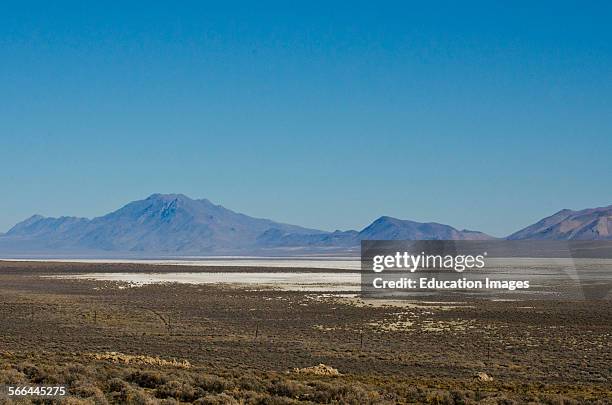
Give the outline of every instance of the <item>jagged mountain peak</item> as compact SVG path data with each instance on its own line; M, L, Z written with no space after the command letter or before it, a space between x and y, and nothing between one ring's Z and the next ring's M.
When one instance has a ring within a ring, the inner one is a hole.
M152 194L145 199L148 200L158 200L156 199L165 200L169 200L181 198L186 199L192 199L181 193L154 193Z
M193 199L189 197L184 194L178 193L170 193L166 194L160 193L154 193L147 197L144 201L151 201L168 202L177 201L188 202L201 201L199 200ZM203 199L205 201L209 201L204 199Z
M45 219L45 217L39 214L35 214L16 225L19 225L26 226L34 223L39 221L43 219Z

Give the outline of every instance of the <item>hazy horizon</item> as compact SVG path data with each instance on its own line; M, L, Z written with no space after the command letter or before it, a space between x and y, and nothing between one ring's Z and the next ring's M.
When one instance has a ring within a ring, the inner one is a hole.
M341 229L337 227L317 228L312 227L312 229L316 229L326 231L332 231L339 230L343 231L354 230L359 231L371 224L375 220L383 216L389 216L384 213L373 218L367 223L360 227L347 229ZM223 206L223 207L242 214L253 216L246 212L239 212L219 202L210 200L209 198L203 197L197 197L186 195L189 198L196 200L204 199L209 200L214 204ZM127 201L126 203L100 215L84 216L77 216L80 217L90 219L108 214L121 208L129 203L134 201ZM184 193L153 193L145 197L140 198L137 200L143 200L155 194L174 195L179 195L177 194L185 195ZM481 230L468 227L455 227L452 223L444 224L449 225L461 230L463 229L485 232ZM433 220L416 220L413 218L397 218L399 219L403 219L426 223L429 222L440 222ZM558 211L548 213L542 217L531 222L536 222L545 217L553 214ZM497 235L489 234L489 235L502 238L510 235ZM303 224L286 222L287 223L293 225L303 226ZM40 215L48 217L37 212L31 215L30 217L34 215ZM54 217L69 216L76 216L67 214L65 215L59 215ZM15 225L28 218L24 218L11 226ZM4 233L10 229L10 228L5 231L0 231L0 233ZM275 220L275 218L266 218L265 219ZM582 207L585 208L596 208L594 207ZM516 229L512 231L513 233L519 229Z

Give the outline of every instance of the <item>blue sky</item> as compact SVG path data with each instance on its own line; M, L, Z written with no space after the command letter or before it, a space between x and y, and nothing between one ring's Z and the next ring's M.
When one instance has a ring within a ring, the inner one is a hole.
M433 2L426 4L399 2L303 2L299 5L283 2L207 4L203 2L109 4L82 2L0 4L0 232L32 214L98 216L155 192L175 192L206 198L240 212L321 229L359 229L381 215L467 227L502 236L563 208L581 208L612 204L612 25L608 24L612 9L609 2Z

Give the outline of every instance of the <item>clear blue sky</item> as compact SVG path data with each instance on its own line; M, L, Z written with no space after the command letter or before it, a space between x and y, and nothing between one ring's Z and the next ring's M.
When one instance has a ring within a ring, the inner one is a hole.
M429 5L403 2L301 2L237 2L224 5L189 2L94 3L96 2L3 2L0 6L0 232L32 214L97 216L155 192L178 192L208 199L243 213L323 229L359 229L381 215L467 227L502 236L562 208L581 208L612 204L612 7L610 2L433 2Z

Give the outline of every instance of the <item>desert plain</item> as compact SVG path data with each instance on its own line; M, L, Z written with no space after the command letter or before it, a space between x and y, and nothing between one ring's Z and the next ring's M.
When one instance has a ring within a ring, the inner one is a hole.
M429 296L406 300L379 300L362 298L355 289L316 284L316 288L283 288L282 283L224 283L128 282L112 274L152 275L208 273L244 275L262 272L262 268L243 266L191 266L127 263L85 263L0 261L0 385L66 385L69 394L59 399L0 397L0 403L129 404L287 404L310 403L345 404L597 404L612 403L612 302L608 299L520 299L498 300L466 295ZM265 269L265 273L338 274L341 279L355 277L356 269L341 270L277 267ZM594 283L590 288L609 289L609 285Z

